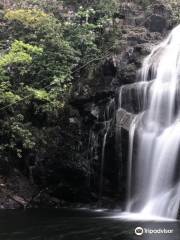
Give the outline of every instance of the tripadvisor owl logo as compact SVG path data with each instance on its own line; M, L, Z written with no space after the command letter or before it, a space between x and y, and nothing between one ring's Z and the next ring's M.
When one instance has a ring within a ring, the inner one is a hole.
M144 231L142 227L136 227L135 232L135 234L139 236L143 235Z

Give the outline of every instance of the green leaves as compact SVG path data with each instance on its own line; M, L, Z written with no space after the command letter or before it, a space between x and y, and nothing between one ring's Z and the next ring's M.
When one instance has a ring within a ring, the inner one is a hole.
M6 92L2 92L2 94L0 98L0 104L6 105L11 104L17 103L16 102L21 100L21 97L19 95L12 93L14 92L8 91Z
M42 11L35 9L19 9L15 10L8 10L5 15L5 18L10 21L18 21L22 23L27 26L36 27L43 23L47 18L47 14Z
M25 125L19 122L14 121L11 126L12 136L11 140L15 142L15 143L17 142L25 149L32 149L35 145L34 139L30 130L27 129ZM23 151L17 148L17 153L19 153Z
M33 98L39 100L48 102L46 101L50 101L50 97L47 91L46 91L42 89L41 90L35 89L28 87L27 86L28 93L29 91L30 95L31 93Z
M26 64L30 64L32 61L33 55L39 55L43 53L43 49L36 46L33 46L29 44L25 44L25 43L21 41L15 40L12 44L9 52L0 58L0 69L13 64L19 64L21 63Z

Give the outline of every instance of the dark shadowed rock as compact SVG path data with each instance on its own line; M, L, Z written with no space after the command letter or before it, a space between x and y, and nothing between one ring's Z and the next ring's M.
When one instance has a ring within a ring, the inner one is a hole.
M162 33L166 30L168 25L167 24L167 20L163 17L159 15L154 14L152 15L151 15L145 23L145 26L152 32L158 32Z
M146 17L145 26L149 31L154 32L158 32L163 33L170 28L172 20L172 11L171 7L167 4L166 4L161 1L157 1L156 3L151 5L148 9L146 13Z

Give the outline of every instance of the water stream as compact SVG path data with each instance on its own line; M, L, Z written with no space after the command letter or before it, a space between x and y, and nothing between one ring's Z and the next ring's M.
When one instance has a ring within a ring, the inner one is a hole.
M104 176L104 169L105 161L106 147L107 139L109 132L110 131L113 120L112 116L114 111L114 99L111 99L108 104L107 103L103 116L104 123L103 121L104 127L103 132L102 145L101 160L100 173L99 190L99 203L101 203L101 199L103 194Z
M129 154L128 187L128 198L126 210L131 213L137 213L145 217L149 216L169 218L173 219L177 218L180 200L180 184L178 171L179 163L180 137L180 108L177 103L180 80L180 26L176 26L164 41L154 48L151 53L144 61L141 72L141 79L142 83L137 91L141 90L145 83L152 81L150 87L145 89L145 95L149 98L143 98L143 107L131 125L129 137L130 139Z

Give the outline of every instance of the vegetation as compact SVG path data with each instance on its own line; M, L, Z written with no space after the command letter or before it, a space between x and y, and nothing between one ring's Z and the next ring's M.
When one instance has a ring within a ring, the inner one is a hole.
M79 142L73 139L73 134L77 134L78 129L72 129L69 122L68 113L70 109L68 103L72 88L78 80L80 75L86 79L91 68L93 69L97 63L94 59L101 59L107 51L108 46L112 48L113 44L107 37L106 27L112 23L113 12L115 1L110 3L101 1L85 4L85 1L75 4L74 12L69 10L69 2L72 6L72 1L60 1L56 0L52 1L45 0L41 1L36 0L26 1L17 0L13 1L5 1L5 5L0 7L0 101L0 137L1 141L0 152L0 174L6 174L14 167L21 169L25 174L29 174L29 166L38 166L39 172L42 165L52 165L52 163L57 161L59 168L69 164L73 165L73 161L80 161L79 157L74 157L74 150ZM69 138L72 139L74 147L69 147ZM61 135L68 141L61 142ZM77 163L73 166L76 167L84 162ZM87 72L85 67L88 62L88 70Z

